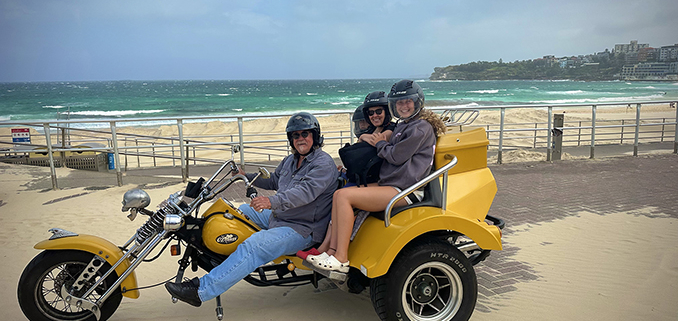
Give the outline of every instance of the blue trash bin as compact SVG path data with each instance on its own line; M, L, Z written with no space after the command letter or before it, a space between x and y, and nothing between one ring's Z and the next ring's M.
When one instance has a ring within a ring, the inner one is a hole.
M114 153L107 153L108 159L108 169L110 170L114 170L115 168L115 160Z

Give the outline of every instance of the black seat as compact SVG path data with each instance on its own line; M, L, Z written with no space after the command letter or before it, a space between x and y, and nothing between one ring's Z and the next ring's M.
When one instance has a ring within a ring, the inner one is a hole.
M425 206L442 208L442 192L440 187L439 178L437 178L425 185L424 190L424 197L422 201L411 204L405 206L394 208L391 212L391 218L401 212L411 208ZM384 210L379 212L371 212L370 215L381 220L384 220Z

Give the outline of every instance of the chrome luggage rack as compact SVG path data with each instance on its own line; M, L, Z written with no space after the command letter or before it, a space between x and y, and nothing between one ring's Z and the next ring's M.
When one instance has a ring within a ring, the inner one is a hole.
M462 110L456 109L445 109L440 116L444 123L446 127L469 125L474 122L479 115L479 110L475 109L471 110L466 109Z

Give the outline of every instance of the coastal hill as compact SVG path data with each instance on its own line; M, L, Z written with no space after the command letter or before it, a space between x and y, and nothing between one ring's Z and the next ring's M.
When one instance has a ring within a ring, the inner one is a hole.
M539 59L518 61L505 63L501 59L497 62L481 61L435 68L429 79L434 80L552 80L560 79L581 80L612 80L619 79L619 75L625 60L609 56L599 57L574 65L561 64L558 59L548 56Z

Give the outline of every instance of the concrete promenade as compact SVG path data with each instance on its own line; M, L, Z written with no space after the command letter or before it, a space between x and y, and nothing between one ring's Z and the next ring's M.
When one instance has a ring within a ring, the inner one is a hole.
M511 235L516 227L520 226L524 228L577 215L583 211L604 215L610 213L635 211L652 207L657 213L665 213L674 218L678 218L678 155L662 155L634 157L630 156L601 159L564 161L553 163L540 162L490 165L497 182L498 192L489 213L505 220L507 226L504 230L504 251L494 251L487 260L476 267L480 292L477 310L489 312L485 298L490 299L495 295L516 290L515 283L526 282L540 278L529 262L521 262L512 258L519 249L511 245ZM592 247L596 244L589 244L586 239L572 239L573 246Z
M498 184L498 191L489 213L506 221L503 238L504 250L493 252L488 259L476 267L479 286L479 297L476 309L482 312L493 312L493 298L516 290L518 283L535 281L542 278L535 268L534 263L515 259L521 247L512 244L512 234L524 231L541 224L577 216L583 212L604 215L621 212L638 212L650 217L655 213L663 213L674 219L678 218L678 156L674 154L659 154L635 157L629 156L559 161L554 163L540 162L515 163L490 166ZM180 169L176 167L128 171L124 178L125 184L133 184L150 189L180 183ZM114 173L103 173L79 171L72 171L68 177L59 177L59 186L64 189L87 186L91 189L104 189L116 182ZM191 180L201 176L208 178L215 171L215 166L191 168ZM44 176L32 184L31 189L51 189L50 176ZM585 237L571 240L573 247L586 247L590 250L596 244L590 244ZM225 197L236 201L244 199L244 195L238 195L241 189L235 189Z

